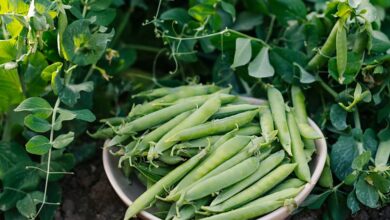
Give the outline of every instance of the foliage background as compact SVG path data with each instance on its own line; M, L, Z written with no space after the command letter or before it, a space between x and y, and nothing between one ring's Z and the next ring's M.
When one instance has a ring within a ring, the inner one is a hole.
M212 83L223 86L232 85L235 93L265 98L264 84L272 83L284 92L287 98L290 84L298 84L304 88L311 117L321 126L328 139L331 169L334 181L328 188L318 187L302 208L315 209L326 203L329 208L324 211L324 218L341 219L356 212L363 206L375 208L388 204L390 185L388 157L384 163L376 159L378 146L388 146L390 138L388 126L390 107L389 67L390 55L390 3L386 0L359 1L291 0L225 0L173 1L111 0L57 0L13 1L0 0L0 14L2 28L0 32L0 114L2 140L0 146L0 179L2 190L0 194L0 207L6 219L31 218L51 219L61 199L61 187L58 181L72 170L75 165L92 157L99 146L85 134L87 130L92 131L101 126L93 119L125 115L135 100L130 97L137 92L160 86L175 86L193 82ZM337 21L343 24L336 43L338 49L326 51L324 45ZM29 116L23 111L14 111L16 106L25 99L24 104L32 103ZM311 65L309 61L319 53L328 58L319 65ZM60 147L54 144L57 137L72 133ZM48 116L38 109L47 103L51 109ZM40 142L24 146L39 134L43 137ZM57 113L56 103L73 116ZM42 97L40 104L29 97ZM92 111L78 114L84 108ZM55 124L64 125L54 130Z

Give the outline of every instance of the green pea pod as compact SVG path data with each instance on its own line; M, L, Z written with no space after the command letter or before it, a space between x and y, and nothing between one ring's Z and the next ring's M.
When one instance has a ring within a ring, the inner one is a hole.
M297 165L295 169L295 173L297 177L304 181L309 182L310 180L310 171L306 157L305 152L304 154L303 143L296 123L296 119L291 111L287 113L287 119L292 142L292 155L293 161L298 164Z
M321 187L328 188L333 188L333 181L332 172L330 166L330 159L328 154L327 157L325 165L322 173L320 177L318 182Z
M306 123L298 123L297 125L300 133L302 137L310 140L319 139L322 137L317 131L308 124Z
M235 136L224 143L210 154L202 163L184 177L178 184L169 194L166 200L174 201L180 198L181 192L190 186L209 172L233 156L240 151L248 144L252 137L246 136Z
M215 206L206 207L202 207L204 210L212 212L224 212L233 209L249 202L257 198L265 193L282 181L289 175L292 173L296 166L296 164L284 164L281 165L249 187L227 200L220 204Z
M344 75L345 69L346 71L347 61L348 45L346 28L344 27L344 23L340 23L337 30L336 43L336 53L337 69L339 76L339 81L341 84L345 80Z
M256 114L257 114L258 110L250 111L245 112L232 116L221 119L217 119L200 125L185 129L177 133L171 137L168 141L185 141L193 139L199 138L210 135L218 134L230 131L235 128L240 127L247 124L252 121Z
M287 123L286 114L286 110L284 100L282 95L280 91L273 87L269 87L267 91L269 104L271 109L271 111L275 125L278 131L277 135L278 135L279 140L286 152L290 155L292 155L291 150L291 140Z
M267 195L263 197L261 197L243 206L246 207L253 206L257 204L265 203L268 201L275 201L280 200L278 201L283 201L290 198L293 198L305 187L302 186L294 188L289 188L281 190L276 192L270 193Z
M185 161L186 160L182 157L177 155L170 155L170 153L169 152L165 152L160 155L159 160L165 163L165 164L172 165L176 165L181 163Z
M159 195L178 181L199 163L204 156L208 155L206 150L200 152L200 153L181 165L176 168L161 179L141 195L130 205L126 212L124 219L127 220L133 217L145 208L149 206L153 201Z
M284 181L278 185L273 188L268 194L272 194L277 192L282 191L286 189L293 188L298 188L304 185L305 183L305 182L297 178L291 178Z
M221 104L220 100L218 96L214 96L208 100L199 108L164 135L157 143L154 147L150 148L148 155L148 160L153 160L154 158L158 158L161 153L166 150L170 148L179 141L168 141L171 137L181 130L195 126L203 123L206 121L220 108Z
M257 135L261 133L261 128L256 124L257 125L250 124L246 126L241 128L237 131L237 135L247 135L245 136Z
M113 129L110 127L106 128L103 128L98 130L94 133L90 133L88 130L87 133L90 137L97 139L106 139L111 138L113 137L115 133Z
M382 167L386 166L389 160L390 150L390 146L389 148L390 142L390 130L389 126L378 133L379 140L380 140L375 158L375 166L378 167Z
M212 117L212 119L215 119L222 118L230 116L247 111L249 111L257 109L258 107L257 105L247 104L232 104L220 108Z
M268 173L282 162L285 157L285 154L283 150L281 150L271 155L261 162L260 165L259 169L257 171L247 178L228 188L219 193L217 197L212 201L211 206L216 206L227 200L240 192L260 179Z
M284 202L285 201L265 201L267 202L257 203L251 206L246 206L230 211L219 214L204 218L201 219L205 220L242 220L251 219L268 213L273 211L282 206L283 206Z
M274 122L272 116L272 114L268 105L263 105L259 107L260 124L262 132L262 135L265 139L267 143L270 143L274 141L277 134L277 130L274 129Z
M340 25L340 20L335 23L328 37L322 47L318 51L314 57L308 62L307 69L310 70L317 70L323 66L327 62L330 57L332 57L335 51L336 47L336 39L338 28Z
M197 183L193 184L182 196L182 198L178 201L183 201L187 202L199 199L207 196L211 194L219 191L247 177L257 170L259 166L259 159L255 157L251 157L236 165L231 168Z

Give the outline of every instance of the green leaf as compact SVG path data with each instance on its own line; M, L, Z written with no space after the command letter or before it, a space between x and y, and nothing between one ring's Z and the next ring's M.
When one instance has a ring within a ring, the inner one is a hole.
M105 10L111 5L112 1L113 0L95 0L87 3L90 3L88 4L90 8L90 10L97 11Z
M378 137L380 141L378 147L375 157L375 166L378 167L386 166L389 160L390 154L390 146L389 148L390 140L390 128L388 127L387 127L383 129L378 133Z
M354 190L350 192L347 197L347 204L348 208L352 211L352 214L354 214L360 210L359 202L356 197L355 190Z
M20 65L19 72L23 74L22 75L25 91L24 91L26 96L29 97L35 96L39 96L43 94L48 83L44 81L41 76L41 73L48 64L47 59L46 61L47 57L44 54L40 52L35 52L37 53L32 54L26 59L22 62L22 65Z
M330 120L333 126L338 130L344 130L348 127L346 123L347 113L345 110L338 105L337 104L333 104L331 107L330 112Z
M361 57L357 54L352 52L348 52L347 56L347 65L344 74L343 73L344 81L341 83L347 85L355 81L355 79L361 68L363 61ZM338 72L337 67L337 62L336 58L331 58L328 63L328 70L331 76L336 80L338 80L340 75Z
M42 192L38 191L34 191L34 192L29 193L22 199L17 202L16 205L17 208L20 213L27 218L31 219L35 217L37 213L36 205L40 203L40 202L37 201L43 201L44 196Z
M94 85L92 81L87 81L89 82L84 82L80 84L69 84L64 87L60 92L59 90L59 97L63 103L71 107L75 105L80 98L80 91L89 92L93 91Z
M300 74L300 82L304 84L309 84L315 82L316 80L314 76L308 72L300 65L296 63L293 63L294 66L298 67Z
M332 170L339 180L344 180L346 176L352 172L353 171L351 167L353 161L355 157L357 157L359 154L357 147L356 142L352 136L340 136L337 141L332 147L330 156L331 160L331 166Z
M332 190L328 190L322 193L317 195L313 194L311 194L305 199L301 205L303 207L307 207L311 209L316 209L320 208L328 197L332 192Z
M307 12L306 7L303 1L301 0L273 0L268 2L270 6L268 7L275 16L276 14L276 18L282 22L282 23L287 24L288 21L293 20L304 20L306 16Z
M165 11L160 15L160 19L167 20L177 21L179 24L183 24L188 23L191 19L186 10L182 8L173 8Z
M215 10L211 5L202 4L198 4L192 7L188 10L188 14L197 20L201 22L204 22L207 18L209 16L215 14L216 11Z
M60 130L62 127L62 122L67 121L69 121L74 119L76 118L76 114L69 110L63 109L59 108L61 109L58 109L59 116L57 118L54 124L54 130Z
M352 185L350 186L354 185L355 182L359 176L360 175L360 171L354 170L354 171L345 177L344 182L347 185Z
M358 170L362 170L365 165L367 165L370 160L371 156L371 152L369 151L365 151L365 152L356 157L353 161L352 165L352 169Z
M389 50L390 48L390 41L388 37L383 33L379 31L375 30L374 30L372 31L371 32L372 46L371 50L377 52L385 52Z
M373 184L380 192L385 194L390 192L390 179L387 178L379 173L373 172L367 176L368 181L373 183Z
M42 71L41 75L42 79L48 82L51 80L52 80L53 74L57 74L61 71L63 64L62 62L55 62L48 66L44 69Z
M59 203L61 202L62 192L60 185L56 182L51 182L48 187L47 192L47 201L53 203ZM54 219L55 214L59 206L60 205L56 205L52 204L50 205L46 205L43 207L39 216L41 220L50 220Z
M221 5L222 9L231 15L233 22L236 20L236 11L234 5L231 4L231 3L223 1L221 1Z
M36 116L32 114L29 115L24 118L24 125L33 131L37 132L42 133L49 131L51 128L51 127L50 123L46 120Z
M367 183L363 177L361 176L358 180L355 186L356 188L356 195L358 200L363 204L371 208L375 208L378 207L379 195L375 188L371 185Z
M72 112L76 115L76 119L82 120L83 121L92 122L96 120L96 119L95 115L89 110L87 109L83 109L81 110L73 110Z
M15 50L16 44L15 46L16 42L14 39L11 39L7 40L0 40L0 51L2 51L2 53L0 55L0 64L6 63L12 61L16 59L17 50Z
M347 58L348 48L347 35L345 27L342 25L340 25L337 30L336 41L336 56L337 64L338 80L340 84L344 84L343 83L345 79L344 75L347 65Z
M369 128L364 131L363 138L362 143L363 141L363 147L367 150L371 151L371 155L375 155L377 150L378 142L376 138L376 134L374 130L370 128Z
M269 61L269 57L268 53L269 49L268 47L263 47L253 61L250 62L248 66L248 72L250 76L257 78L262 78L271 77L274 75L275 71L273 67L270 63Z
M232 63L231 68L233 68L241 66L246 64L250 61L252 53L251 44L251 40L246 38L237 38L236 40L235 47L235 51L233 65Z
M348 214L348 209L346 205L346 199L344 195L338 191L333 191L335 192L332 192L327 201L327 203L329 206L329 210L331 217L332 220L345 220L347 217L349 213Z
M39 155L43 155L47 153L51 147L52 146L49 140L45 136L39 135L37 135L33 137L26 143L26 149L28 153Z
M263 23L263 15L259 13L253 13L246 11L244 11L239 13L235 22L232 29L239 31L247 31L251 30L255 27Z
M69 145L74 139L74 132L69 132L66 134L62 134L57 137L53 142L53 147L57 149L61 149Z
M0 113L3 113L7 111L13 105L20 103L24 98L24 96L22 92L22 88L18 73L16 69L5 70L4 68L0 67Z
M290 49L277 47L273 47L273 48L270 52L270 61L275 70L276 73L281 76L281 77L285 82L292 83L294 78L294 71L295 67L292 63L296 63L302 66L305 66L307 61L305 54L301 53L302 52L292 50Z
M14 166L19 163L24 163L29 162L31 161L24 149L23 147L16 143L12 143L4 142L0 141L0 180L2 181L4 176L6 172Z
M52 173L49 178L49 181L54 182L52 181L57 181L63 178L64 174L59 172L69 172L75 165L75 158L72 154L68 153L65 153L65 154L57 156L58 157L52 158L50 165L50 172L58 172L56 173ZM47 159L39 164L39 167L44 170L47 169ZM41 178L46 178L45 173L40 173ZM57 152L61 153L63 151L61 150L57 150L52 153Z
M76 64L83 66L97 63L97 62L103 55L108 44L111 40L114 34L114 30L109 33L103 33L96 31L91 33L90 27L91 23L90 20L82 19L81 20L77 20L67 26L63 35L63 39L62 46L64 50L64 54L66 59L71 61Z
M38 97L32 97L25 100L21 103L20 103L18 107L13 110L17 112L25 111L34 113L37 116L42 118L46 118L50 116L53 110L51 106L45 99Z
M87 14L86 18L91 18L95 17L96 21L95 23L98 25L107 26L111 24L114 20L116 16L116 9L110 8L100 11L89 11Z

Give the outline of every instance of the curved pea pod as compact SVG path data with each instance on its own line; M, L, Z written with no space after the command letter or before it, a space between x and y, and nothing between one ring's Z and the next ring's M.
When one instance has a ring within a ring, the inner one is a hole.
M219 109L212 117L212 119L215 119L227 117L233 115L247 111L249 111L257 109L258 107L257 105L247 104L233 104L225 106L224 106Z
M216 205L217 206L202 207L204 210L212 212L222 212L227 211L247 203L257 198L265 193L282 181L289 175L292 173L296 166L296 164L283 164L278 167L249 187L220 204Z
M199 148L208 146L209 144L212 145L222 136L218 135L215 135L213 136L208 136L197 139L192 140L180 143L175 145L174 148L175 150L193 148Z
M252 121L256 114L257 114L258 110L250 111L245 112L232 116L221 119L218 119L196 126L183 130L177 133L167 141L184 141L198 138L210 135L218 134L230 131L236 128L244 125Z
M162 152L170 148L179 141L169 141L170 138L178 132L184 129L192 127L203 123L206 121L220 108L221 104L220 100L218 96L214 96L208 100L199 108L173 128L160 139L154 147L150 148L148 155L148 160L152 160L153 158L157 158Z
M98 130L94 133L90 133L88 130L87 133L90 137L97 139L104 139L111 138L113 137L115 133L113 129L114 128L109 127L107 128L103 128ZM119 128L118 126L117 128Z
M291 188L298 188L304 185L305 183L305 182L297 178L291 178L284 181L273 188L268 194L272 194L276 192Z
M151 142L155 142L157 141L164 135L180 123L192 113L192 111L189 111L182 113L175 117L169 121L158 127L156 129L142 137L141 136L141 141L136 145L134 149L131 153L131 155L137 155L149 148Z
M258 204L265 203L268 201L283 201L287 199L293 198L299 194L299 192L301 192L304 187L302 186L298 187L290 188L285 189L275 192L269 194L265 196L259 198L245 205L244 207L247 207L252 206Z
M185 158L182 157L177 155L171 155L167 152L165 152L161 154L159 158L160 161L166 163L164 164L172 165L176 165L185 161Z
M274 141L277 134L277 130L274 129L274 122L272 116L272 114L268 105L263 105L259 107L260 125L261 126L262 136L265 138L266 142L270 143Z
M202 219L204 220L240 220L251 219L268 213L273 211L282 206L283 206L284 202L285 201L280 201L276 200L278 201L268 201L260 203L257 203L251 206L246 206L230 211L215 215L208 217Z
M126 117L112 117L110 118L102 119L98 122L109 124L115 126L119 125L125 122L126 122Z
M195 96L204 95L215 92L219 90L219 88L214 85L196 85L198 86L185 87L179 88L176 92L168 94L162 97L146 103L137 105L133 107L128 116L128 117L133 118L133 117L142 116L160 109L164 107L164 104L167 104L172 103L177 100L181 98L185 98Z
M126 220L133 217L145 208L149 206L155 199L159 195L178 181L192 169L197 165L202 158L206 156L207 151L203 150L200 153L181 165L176 168L165 176L152 186L134 201L134 203L130 205L126 212L124 219Z
M260 151L261 148L265 146L265 142L264 138L260 137L257 137L249 142L247 146L237 154L232 157L211 171L199 180L200 181L204 180L205 179L216 175L236 165L246 159L256 154L259 159L259 161L261 161L269 155L270 151L269 147L265 147L268 149L262 149L262 151Z
M306 157L303 147L303 144L294 116L291 111L287 113L288 123L290 133L292 142L292 154L293 161L298 164L297 165L295 169L295 173L297 177L304 181L309 182L310 180L310 171Z
M207 196L218 191L227 187L245 178L250 175L258 169L259 165L259 159L255 157L252 157L245 160L229 169L222 172L206 179L191 186L186 192L182 194L182 198L177 202L183 201L187 202L199 199Z
M390 130L389 128L385 128L385 129L380 131L378 134L379 139L380 141L378 147L377 152L375 156L375 166L378 167L385 167L389 161L390 149L389 144L390 146Z
M317 131L308 124L306 123L298 123L297 125L300 133L302 136L304 138L312 140L314 139L318 139L322 137Z
M260 166L258 170L250 176L234 185L226 189L219 193L219 195L212 201L211 206L212 207L222 203L235 195L239 193L260 179L281 163L285 157L285 153L282 149L266 158L265 160L260 163Z
M235 136L223 144L215 150L203 161L194 169L183 178L178 184L169 194L166 200L175 200L179 199L181 192L190 186L209 172L233 156L238 152L244 148L250 141L251 137L247 136Z
M185 158L191 157L197 154L198 152L199 154L200 149L193 148L191 149L182 149L176 152L176 155L178 156L187 157Z
M258 125L254 124L248 124L250 125L246 125L246 126L239 129L236 134L239 135L245 135L249 136L254 135L259 135L261 133L261 129Z
M283 147L289 155L292 155L291 150L291 140L287 123L286 114L285 104L283 98L283 97L280 91L273 87L269 87L267 90L268 100L270 106L273 119L276 127L278 131L278 136L279 140Z
M165 122L184 112L194 109L206 102L212 96L217 94L213 94L200 97L195 97L183 102L179 102L173 105L151 113L136 119L133 121L129 122L122 126L118 130L118 134L131 134L140 131L148 129ZM225 101L233 101L236 97L231 95L225 94L221 94L217 93L221 100L225 99Z

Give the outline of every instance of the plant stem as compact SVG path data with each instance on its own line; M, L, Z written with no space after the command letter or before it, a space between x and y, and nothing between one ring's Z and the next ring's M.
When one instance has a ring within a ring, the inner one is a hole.
M35 218L37 217L46 203L47 192L49 179L50 171L51 159L52 147L50 147L47 158L47 165L44 190L43 200L35 216ZM51 144L53 143L54 139L54 127L56 119L56 115L60 104L60 100L58 97L57 99L53 109L51 122L50 139L49 139Z
M96 64L92 64L94 65L91 65L83 81L84 82L86 82L91 76L92 75L95 68Z
M121 22L116 31L115 37L114 38L112 42L113 47L117 45L118 41L120 38L124 30L128 23L130 16L132 13L134 9L133 7L130 7L126 12L123 17Z
M3 17L1 17L2 29L3 36L5 40L8 40L9 38L9 36L5 26L5 23Z
M88 0L85 0L82 13L82 17L85 18L88 8Z
M272 34L275 21L275 16L273 15L272 14L271 19L268 32L266 37L265 42L268 42Z
M355 107L355 111L353 111L353 116L354 120L355 128L361 129L361 123L359 114L358 109L359 108Z
M338 93L335 91L330 87L318 76L317 79L317 83L318 81L323 88L325 90L335 99L337 100L338 98Z
M130 48L137 50L149 52L158 53L161 49L162 48L158 48L144 45L132 44L128 44L124 46Z

